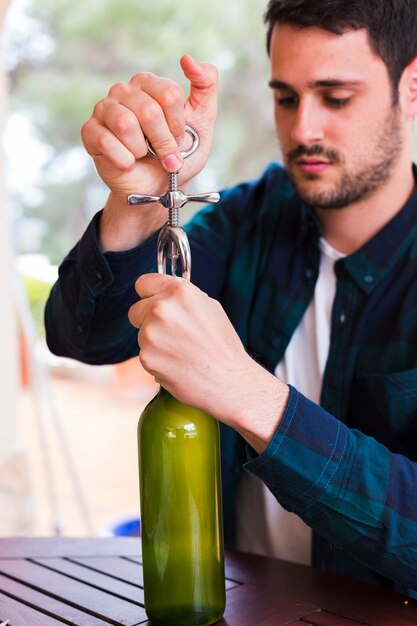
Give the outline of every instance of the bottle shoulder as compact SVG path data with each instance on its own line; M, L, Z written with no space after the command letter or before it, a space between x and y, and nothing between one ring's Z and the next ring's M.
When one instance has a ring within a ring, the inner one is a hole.
M203 431L218 433L218 423L212 417L200 410L181 403L166 391L162 389L148 404L143 411L140 417L138 427L138 432L153 432L162 430L176 432L183 432L184 436L194 437Z

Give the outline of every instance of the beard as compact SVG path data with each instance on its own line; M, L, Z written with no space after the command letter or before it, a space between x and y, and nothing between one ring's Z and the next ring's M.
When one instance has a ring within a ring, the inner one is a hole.
M301 145L287 154L285 160L289 177L295 189L303 202L317 209L342 209L366 199L379 189L390 179L403 147L400 118L398 108L393 106L381 127L379 134L373 142L372 150L369 150L348 169L342 155L338 152L318 144L309 147ZM320 184L320 174L304 174L302 181L291 170L291 165L304 156L322 156L326 161L341 168L341 173L338 180L330 187L320 189L316 183Z

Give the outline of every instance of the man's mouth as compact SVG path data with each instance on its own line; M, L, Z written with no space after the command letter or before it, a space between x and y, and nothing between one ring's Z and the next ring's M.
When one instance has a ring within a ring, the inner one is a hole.
M329 148L327 149L323 146L318 144L310 147L301 145L287 153L287 165L295 167L302 173L310 175L317 175L325 172L340 162L340 158L337 152Z
M315 157L306 158L308 157L303 157L296 160L296 164L302 172L309 174L316 174L324 172L332 166L332 162Z

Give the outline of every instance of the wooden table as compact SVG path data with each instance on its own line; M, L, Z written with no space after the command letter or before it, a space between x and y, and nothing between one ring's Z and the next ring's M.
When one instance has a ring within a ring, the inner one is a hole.
M142 569L140 562L140 540L131 538L105 538L83 539L51 538L0 538L0 622L8 622L8 626L92 626L149 624L143 606ZM307 567L273 559L229 551L226 555L227 605L225 616L218 624L222 626L281 626L289 624L323 626L401 626L417 624L417 602L400 595L369 585Z

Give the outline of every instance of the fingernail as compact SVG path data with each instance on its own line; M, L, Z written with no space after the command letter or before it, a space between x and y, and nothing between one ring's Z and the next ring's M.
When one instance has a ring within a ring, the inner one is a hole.
M179 170L182 164L180 160L177 155L173 154L171 154L166 156L163 160L163 162L165 167L168 171L175 172Z
M175 138L176 140L177 145L180 146L184 143L186 136L185 132L184 134L180 135Z

